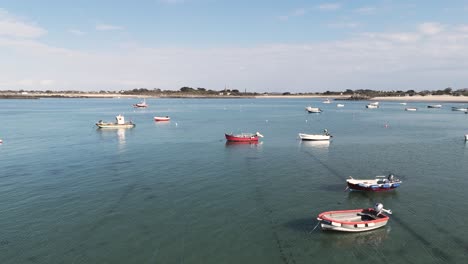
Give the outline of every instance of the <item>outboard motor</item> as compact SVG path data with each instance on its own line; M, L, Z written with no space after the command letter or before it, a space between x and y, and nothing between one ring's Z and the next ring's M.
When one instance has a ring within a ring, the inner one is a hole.
M393 174L389 174L387 178L390 182L393 182L394 180L394 175Z
M392 214L392 211L388 209L384 209L383 204L379 203L377 203L374 205L374 209L377 217L379 215L383 212L384 212L388 214Z

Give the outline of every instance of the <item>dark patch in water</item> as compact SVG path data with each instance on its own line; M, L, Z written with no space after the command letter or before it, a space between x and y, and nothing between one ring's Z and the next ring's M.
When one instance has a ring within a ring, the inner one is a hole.
M303 232L308 233L310 233L314 228L317 223L316 224L316 220L314 224L313 218L311 217L307 218L304 218L292 220L285 223L284 226L294 230Z
M339 192L344 192L346 187L346 185L342 184L327 184L325 185L321 185L320 189L328 191Z
M150 195L148 196L147 196L143 199L146 201L151 200L157 197L154 195Z
M0 246L5 246L9 245L10 242L7 240L3 240L1 241L0 242Z
M323 162L309 151L304 151L302 152L306 153L319 163L325 168L334 176L341 180L343 181L341 182L345 182L346 178L346 177L343 176L337 171Z

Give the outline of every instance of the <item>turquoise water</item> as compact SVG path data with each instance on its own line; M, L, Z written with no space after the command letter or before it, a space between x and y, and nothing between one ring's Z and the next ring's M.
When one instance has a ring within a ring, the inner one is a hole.
M383 102L380 109L364 109L366 102L345 102L345 108L336 108L336 104L325 105L314 99L149 99L147 109L130 108L139 99L41 99L37 100L0 100L0 137L4 140L0 151L0 263L317 263L434 263L465 263L468 256L468 206L468 148L462 136L468 133L468 114L449 111L454 104L445 103L443 109L427 109L425 103L411 103L420 110L406 113L397 102ZM379 201L394 212L388 226L379 230L355 234L324 232L316 228L316 217L321 211L369 207ZM394 193L344 192L346 177L369 178L392 172L405 182ZM226 144L223 132L253 132L260 131L266 137L257 145ZM136 123L135 129L99 131L93 124L100 119L111 121L119 113ZM317 133L326 128L335 136L330 144L303 143L297 140L298 132ZM304 107L313 104L325 109L322 114L306 114ZM152 117L169 115L173 119L168 123L154 123Z

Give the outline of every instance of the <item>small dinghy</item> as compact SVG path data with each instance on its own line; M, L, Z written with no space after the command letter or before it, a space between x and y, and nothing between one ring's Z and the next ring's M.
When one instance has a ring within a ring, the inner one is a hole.
M401 185L402 181L396 178L395 178L393 174L389 174L388 176L378 176L374 179L355 179L350 176L350 179L347 179L347 187L351 190L376 192L389 191L397 188Z
M417 108L413 107L409 107L405 108L405 111L417 111Z
M458 111L467 112L468 110L468 108L464 107L452 107L452 111Z
M376 104L370 103L372 104L368 104L367 103L366 108L371 109L375 109L380 107L378 106L380 105Z
M428 105L427 108L440 108L443 106L440 104L437 104L433 105Z
M376 229L385 226L390 218L385 214L392 214L391 210L384 209L382 203L376 203L374 208L360 209L322 212L317 218L323 230L329 230L347 232L361 232Z
M340 107L344 107L344 104L337 104L337 107L342 108Z
M321 108L308 106L305 108L308 113L320 113L323 111L320 109Z
M161 117L155 116L154 119L154 121L158 122L163 121L170 121L170 117L169 116Z
M468 141L468 134L465 134L465 141ZM0 142L1 144L1 139Z
M144 108L148 107L148 104L147 104L145 99L141 102L133 105L134 108Z
M331 104L331 101L327 98L326 100L321 103L325 104Z
M405 102L401 102L400 105L407 105L407 103Z

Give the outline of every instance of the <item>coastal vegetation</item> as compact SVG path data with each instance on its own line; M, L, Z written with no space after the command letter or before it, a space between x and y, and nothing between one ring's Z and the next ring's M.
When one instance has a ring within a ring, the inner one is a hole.
M262 93L254 92L241 91L237 89L231 89L213 90L200 87L196 88L185 86L177 90L164 90L157 88L150 89L146 88L136 88L128 90L112 91L107 90L93 91L66 90L62 91L56 91L48 90L44 91L36 90L8 90L0 91L0 98L7 99L29 98L50 97L94 97L131 96L166 97L170 97L174 98L181 97L207 97L211 98L224 97L249 97L266 95L283 96L339 96L347 100L367 100L376 97L394 97L417 96L442 95L461 96L468 96L468 88L458 89L455 90L450 87L438 90L424 90L420 91L410 90L399 90L383 91L367 89L359 89L355 90L347 89L343 91L307 92L298 93L290 92L275 93L267 92Z

